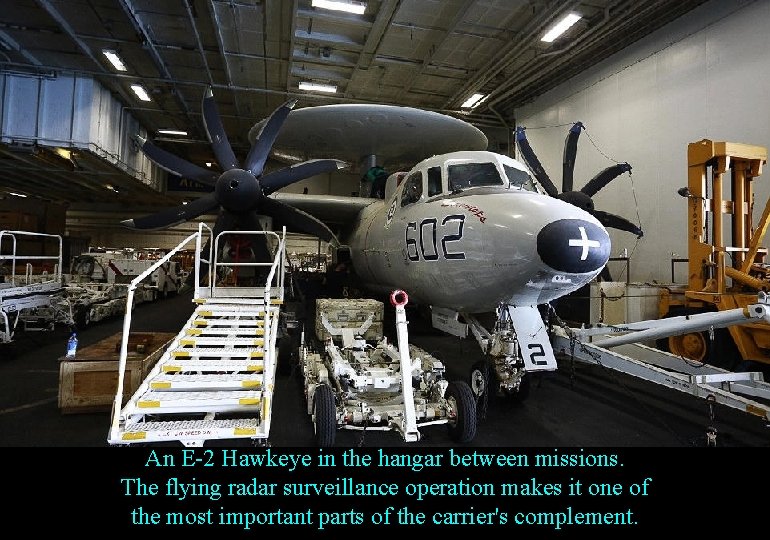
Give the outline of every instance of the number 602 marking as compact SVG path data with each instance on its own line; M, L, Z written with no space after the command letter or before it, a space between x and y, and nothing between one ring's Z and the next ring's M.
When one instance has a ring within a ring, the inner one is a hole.
M418 228L417 222L409 222L406 227L405 235L407 258L411 261L427 260L425 261L439 260L439 250L437 242L437 232L438 226L436 218L426 218L421 221ZM441 248L440 252L445 260L465 260L465 254L461 251L451 251L447 244L461 240L463 235L465 215L448 215L442 221L441 225L442 231L447 229L447 234L442 235L440 244Z

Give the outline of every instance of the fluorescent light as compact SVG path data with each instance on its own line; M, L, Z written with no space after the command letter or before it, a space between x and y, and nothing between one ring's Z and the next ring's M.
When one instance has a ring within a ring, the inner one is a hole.
M208 168L212 167L212 162L207 162L205 163L206 167L210 167Z
M25 198L27 197L27 195L15 192L8 192L10 195L18 197Z
M118 193L118 190L112 185L110 184L106 184L104 185L105 189Z
M461 108L472 108L482 101L485 97L484 94L479 93L475 93L467 99L461 106Z
M122 60L115 51L107 49L103 49L102 52L116 70L121 71L127 71L126 67Z
M582 16L575 13L569 13L552 27L541 39L541 41L552 43L556 38L560 36L580 19Z
M312 7L317 7L325 9L341 11L357 14L363 14L367 6L365 2L359 2L351 0L348 1L344 0L312 0Z
M159 129L158 132L159 134L172 135L187 136L188 132L187 131L168 129Z
M151 100L145 89L142 85L136 84L131 84L131 88L138 98L143 101L151 101Z
M323 92L332 93L336 93L338 87L334 85L318 84L318 83L307 82L304 81L299 83L299 90L305 90Z

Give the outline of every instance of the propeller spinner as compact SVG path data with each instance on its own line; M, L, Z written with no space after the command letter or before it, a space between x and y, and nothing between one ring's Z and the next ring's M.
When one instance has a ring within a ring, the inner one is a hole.
M122 221L123 226L141 230L163 229L191 220L219 208L220 212L214 226L214 236L225 230L262 230L257 215L265 215L287 224L291 229L315 236L334 245L340 244L335 235L325 224L306 213L268 197L272 193L299 180L345 167L345 162L333 159L321 159L311 160L263 175L264 167L277 135L297 100L289 100L272 113L255 140L242 167L235 156L218 113L211 88L204 93L202 104L204 125L218 164L223 172L219 175L191 163L162 149L141 137L135 137L143 152L160 167L170 172L214 187L214 191L200 197L192 202L138 218Z

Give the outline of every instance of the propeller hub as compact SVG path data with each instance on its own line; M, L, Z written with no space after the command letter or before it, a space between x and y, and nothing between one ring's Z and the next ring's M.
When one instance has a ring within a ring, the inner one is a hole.
M258 179L251 173L242 169L235 168L224 172L218 179L215 189L218 201L223 208L231 212L242 212L254 208L257 204L262 193Z

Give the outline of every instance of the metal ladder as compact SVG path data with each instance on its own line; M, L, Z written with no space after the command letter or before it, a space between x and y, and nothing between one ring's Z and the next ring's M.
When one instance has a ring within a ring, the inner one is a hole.
M215 260L208 266L210 278L222 266L266 266L270 270L265 287L221 287L209 279L210 287L196 287L195 300L198 305L182 329L125 405L119 409L126 355L130 309L126 312L121 353L119 385L113 409L113 416L108 443L122 445L168 441L177 441L186 446L201 446L210 439L251 439L256 442L266 442L270 429L272 397L275 380L275 346L283 294L283 276L285 253L285 230L282 238L271 232L236 233L273 235L278 242L272 263L222 263ZM189 241L196 239L196 253L200 254L202 223L198 231L160 260L161 264L171 257ZM223 231L214 241L207 263L212 260L211 252L218 253L219 238L237 231ZM200 255L195 262L196 284L200 273ZM153 266L135 279L137 283L154 270ZM129 293L133 292L133 281Z

